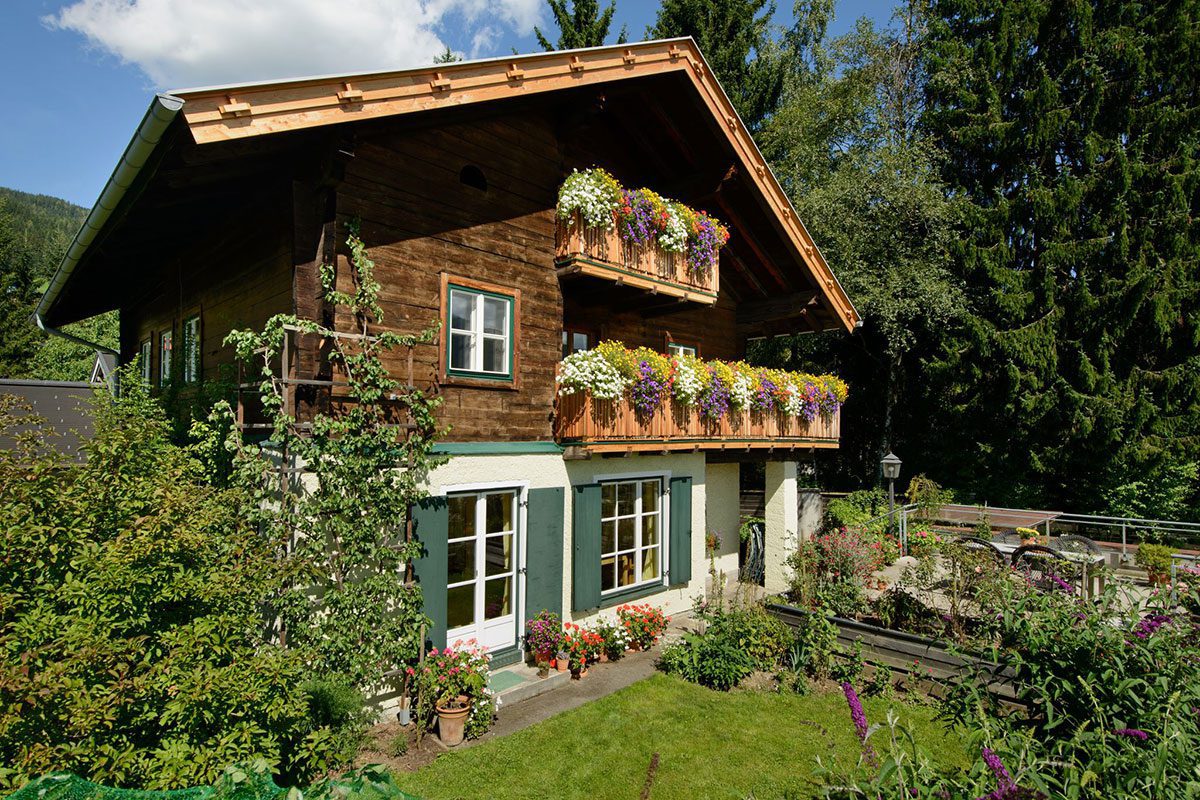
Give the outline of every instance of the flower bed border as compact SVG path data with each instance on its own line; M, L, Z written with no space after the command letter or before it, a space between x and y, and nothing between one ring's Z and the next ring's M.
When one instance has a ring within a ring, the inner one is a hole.
M997 699L1010 705L1019 705L1011 681L1012 671L976 654L955 649L943 641L830 615L829 619L838 629L838 645L846 649L853 648L856 641L861 642L864 659L869 663L885 666L919 681L924 680L937 684L956 683L966 674L975 673L990 676L986 689ZM803 619L814 612L781 603L768 603L765 610L790 627L798 627ZM920 663L920 671L914 667L914 662Z

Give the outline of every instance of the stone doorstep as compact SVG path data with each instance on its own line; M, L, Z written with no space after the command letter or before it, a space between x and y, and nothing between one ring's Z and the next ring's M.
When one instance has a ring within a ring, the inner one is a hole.
M547 678L537 678L537 669L520 662L496 671L493 676L503 675L509 680L502 680L503 684L511 681L510 675L520 678L518 682L498 692L495 696L497 710L540 695L570 683L570 673L566 671L560 672L552 670Z

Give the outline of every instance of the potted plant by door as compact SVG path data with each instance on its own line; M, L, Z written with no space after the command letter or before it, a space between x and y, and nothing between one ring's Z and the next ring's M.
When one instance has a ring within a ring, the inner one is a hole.
M424 661L415 668L409 668L409 676L416 679L418 708L417 721L422 729L436 718L438 737L445 745L454 746L461 743L465 737L473 737L485 732L492 722L494 714L494 706L488 686L488 654L473 640L464 643L460 640L439 652L435 647Z
M543 661L549 662L554 659L557 651L562 643L563 633L562 623L558 615L543 608L533 619L527 621L525 637L526 649L533 654L535 663Z
M569 658L568 653L564 650L558 650L555 660L556 670L560 672L565 672L568 668Z

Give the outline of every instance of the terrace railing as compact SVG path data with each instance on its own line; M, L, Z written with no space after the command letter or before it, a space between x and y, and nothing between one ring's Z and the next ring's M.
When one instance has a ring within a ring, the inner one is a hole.
M590 228L583 225L576 213L569 224L560 219L556 228L556 266L561 277L587 275L642 289L646 291L710 305L716 302L719 289L719 256L708 269L697 271L690 268L684 254L666 251L656 244L640 245L625 242L614 229Z
M593 451L729 450L835 448L839 446L840 428L840 412L818 416L811 423L791 415L730 410L718 421L708 422L695 410L665 398L652 416L638 414L628 397L617 400L598 400L585 393L558 396L555 417L555 435L560 443L584 446Z

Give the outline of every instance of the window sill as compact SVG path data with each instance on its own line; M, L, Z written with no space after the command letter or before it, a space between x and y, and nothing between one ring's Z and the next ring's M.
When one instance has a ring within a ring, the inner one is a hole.
M602 597L598 608L602 610L666 591L671 588L664 583L660 582L647 585L636 586Z
M514 378L489 378L452 374L446 374L441 377L440 385L467 388L473 388L515 391L520 388Z

